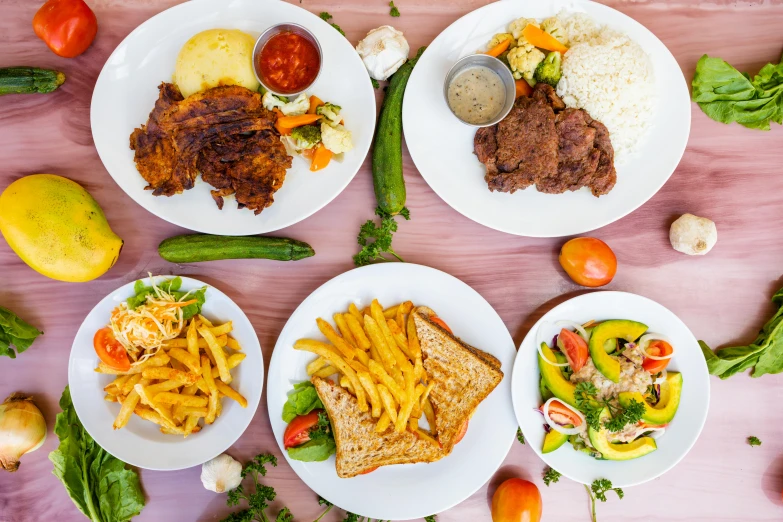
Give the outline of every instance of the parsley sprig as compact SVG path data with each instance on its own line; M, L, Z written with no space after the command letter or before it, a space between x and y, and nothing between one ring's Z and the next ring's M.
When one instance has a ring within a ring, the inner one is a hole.
M608 409L611 418L604 423L604 427L611 432L620 432L626 425L638 423L645 411L645 405L632 399L629 405L625 409L608 400L597 398L598 390L592 382L582 382L576 385L575 398L577 408L585 414L586 421L590 427L597 431L601 430L600 416L604 408Z
M524 445L525 444L525 440L524 435L521 430L521 428L518 428L517 433L517 439L520 443Z
M376 261L384 262L393 260L383 255L388 253L399 261L405 261L392 249L392 244L393 234L398 230L398 225L394 217L384 211L380 207L375 209L375 214L381 218L381 223L378 227L373 220L369 220L361 226L357 239L358 244L362 246L360 252L353 257L356 266L364 266ZM407 208L403 208L400 215L407 220L411 219ZM370 239L376 240L369 243Z
M436 522L436 515L430 515L425 517L424 518L425 522Z
M607 502L606 493L609 491L614 491L621 500L624 496L624 491L620 488L613 488L610 480L606 479L597 479L592 483L591 487L584 485L590 497L591 503L592 522L597 522L595 506L596 499L602 502Z
M760 446L762 443L760 439L754 436L749 436L747 439L747 443L751 446Z
M231 514L221 522L271 522L266 513L269 503L275 499L276 495L274 488L259 483L259 476L266 476L267 471L265 465L270 464L277 467L277 458L270 454L259 454L246 464L241 473L243 479L250 475L253 480L254 491L245 491L243 484L228 492L227 501L228 506L237 506L243 499L247 502L249 507L240 511ZM288 508L283 508L275 518L275 522L293 522L293 516Z
M400 12L396 6L395 6L393 1L389 1L390 12L390 16L394 17L398 17L400 16Z
M373 522L373 520L367 517L361 516L350 512L346 512L346 515L342 522ZM318 522L334 507L332 503L322 497L318 496L318 504L322 506L326 506L326 510L319 516L315 520L314 522ZM390 521L384 521L379 519L375 522L392 522ZM320 422L320 414L319 416L319 424Z
M543 476L543 480L546 486L550 486L551 483L557 483L561 477L561 473L550 467L546 471Z
M340 26L332 22L328 22L334 17L332 15L327 12L320 12L319 17L323 20L327 22L334 28L344 36L345 36L345 32L342 30Z

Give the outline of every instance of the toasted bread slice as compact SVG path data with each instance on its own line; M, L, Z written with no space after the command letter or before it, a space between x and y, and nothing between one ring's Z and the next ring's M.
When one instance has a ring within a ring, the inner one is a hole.
M501 381L504 375L500 369L501 364L498 359L461 341L430 319L435 313L427 307L418 307L413 313L423 356L423 364L429 380L435 383L429 397L433 407L436 426L432 427L438 441L447 455L451 452L464 423L468 421L478 406L494 389Z
M376 433L375 428L377 420L371 417L370 413L359 410L356 398L343 388L329 380L313 376L312 381L330 419L336 444L336 470L339 477L348 478L369 472L380 466L421 462L434 462L446 455L439 446L407 430L401 433L395 432L392 426L382 433Z

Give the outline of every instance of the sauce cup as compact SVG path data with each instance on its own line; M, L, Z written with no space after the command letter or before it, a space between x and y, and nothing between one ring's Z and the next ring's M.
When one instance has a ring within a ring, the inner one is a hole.
M254 72L257 79L263 86L267 90L276 95L290 97L295 97L305 91L318 81L323 63L323 55L321 46L316 37L307 29L300 25L292 23L284 23L270 27L260 35L256 41L253 51L252 59ZM258 64L258 58L267 42L272 38L277 35L285 32L290 32L306 39L314 46L317 51L319 58L319 65L318 72L310 83L294 92L281 92L273 88L265 80Z
M449 109L462 123L475 127L488 127L496 124L505 118L513 107L516 96L516 90L515 81L510 70L503 62L496 58L485 54L475 54L463 57L454 64L446 76L443 89L444 98ZM505 92L505 99L502 108L490 121L479 124L469 123L456 114L449 104L448 97L449 86L459 74L469 67L483 66L488 68L497 74L500 78L503 84Z

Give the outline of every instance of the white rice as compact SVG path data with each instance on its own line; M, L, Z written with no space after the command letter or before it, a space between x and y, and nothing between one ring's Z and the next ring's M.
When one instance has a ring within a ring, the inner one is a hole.
M621 164L636 150L641 139L649 131L656 102L654 73L650 59L640 46L625 35L605 27L601 27L585 14L568 15L562 12L558 16L572 45L563 58L562 77L557 87L557 92L567 106L586 110L591 117L603 123L609 131L615 154L615 164Z

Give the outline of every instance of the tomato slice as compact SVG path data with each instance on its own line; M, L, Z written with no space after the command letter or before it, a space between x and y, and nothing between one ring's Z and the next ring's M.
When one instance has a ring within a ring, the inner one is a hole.
M649 343L646 350L647 354L655 356L665 356L671 354L673 350L672 346L667 342L660 340L654 340ZM642 365L645 370L652 374L658 373L664 370L668 365L671 359L658 360L647 358L645 358Z
M439 317L435 316L430 316L430 320L445 330L449 333L453 335L453 333L449 326L441 319Z
M130 369L130 361L126 350L115 338L110 327L104 327L96 332L94 338L94 348L101 361L107 365L117 370L126 371Z
M298 416L289 423L284 433L284 447L287 448L298 446L310 440L309 433L312 428L318 423L319 413L323 413L323 410L315 410L305 415Z
M464 437L465 436L468 429L469 421L470 420L466 420L463 424L459 432L455 438L455 442L454 443L455 445L459 443Z
M585 340L580 335L563 328L558 336L557 345L566 357L569 364L574 372L578 372L586 363L588 358L589 353L588 346Z
M575 427L582 425L582 420L576 413L559 401L555 400L550 403L549 408L549 416L551 420L561 425L561 426L572 425Z
M358 474L361 475L365 475L373 472L379 468L379 466L375 466L375 467L370 468L367 470L360 473Z

